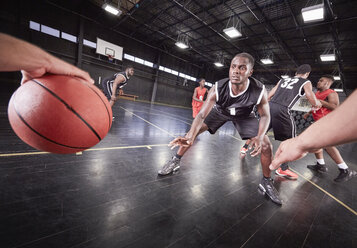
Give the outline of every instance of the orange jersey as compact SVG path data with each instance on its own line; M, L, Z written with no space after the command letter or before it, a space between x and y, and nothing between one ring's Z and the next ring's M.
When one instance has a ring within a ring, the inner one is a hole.
M205 99L204 98L205 93L206 95L207 89L205 87L201 89L200 87L196 87L195 89L196 91L196 95L195 97L201 100ZM192 107L196 108L200 108L203 104L203 102L199 102L193 99L192 100Z
M316 122L318 120L332 111L333 110L323 107L322 107L316 111L312 113L313 117L313 118ZM328 89L322 92L318 91L315 94L315 95L318 100L322 100L326 101L326 99L328 96L330 94L334 92L336 92L335 91L331 89Z

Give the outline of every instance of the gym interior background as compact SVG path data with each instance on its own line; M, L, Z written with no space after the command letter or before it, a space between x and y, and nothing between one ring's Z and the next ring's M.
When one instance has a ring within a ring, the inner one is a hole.
M341 102L357 87L357 30L357 2L348 0L298 0L208 0L204 1L196 0L73 0L69 1L55 0L11 0L1 1L0 18L0 31L14 36L35 44L54 55L89 72L98 87L101 79L122 70L129 64L135 67L135 75L124 89L125 93L139 96L138 101L158 103L190 108L193 92L199 78L206 78L208 88L218 80L227 76L230 62L234 55L240 52L249 52L257 59L253 76L265 84L268 89L272 88L283 75L293 76L298 65L308 63L313 67L310 78L315 87L318 78L325 74L331 74L338 77L332 87L342 90L339 94ZM21 76L20 72L0 72L1 102L4 106L19 85ZM123 47L124 56L123 60L108 61L107 57L97 54L95 49L97 37ZM322 3L325 11L323 20L304 23L300 9ZM243 36L233 39L224 34L222 30L233 25L237 27ZM121 15L115 16L105 11L102 6L106 3L116 6L120 5ZM180 35L187 39L190 47L184 51L174 45ZM309 121L302 120L300 112L295 112L295 117L300 131L308 126ZM322 62L319 55L334 54L336 61ZM263 64L263 58L270 58L274 64ZM348 245L343 247L356 247L356 237ZM218 61L224 64L220 69L213 64ZM352 152L351 147L345 147L345 152ZM6 115L6 109L2 109L2 114ZM142 59L150 63L142 64ZM354 214L352 220L356 223ZM350 233L356 233L354 228ZM355 202L355 198L350 201Z

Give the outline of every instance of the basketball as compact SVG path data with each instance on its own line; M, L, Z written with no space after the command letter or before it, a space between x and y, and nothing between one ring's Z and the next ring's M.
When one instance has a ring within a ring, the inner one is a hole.
M75 77L60 75L48 75L40 78L34 79L24 84L15 91L10 100L8 107L8 117L12 128L17 135L27 144L39 150L55 153L75 153L89 148L95 145L105 137L111 127L112 121L112 110L105 96L96 86L87 84L82 80Z

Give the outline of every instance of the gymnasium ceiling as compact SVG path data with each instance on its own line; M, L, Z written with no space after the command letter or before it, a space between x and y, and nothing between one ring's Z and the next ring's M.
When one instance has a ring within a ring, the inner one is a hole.
M235 54L244 51L252 54L256 60L255 73L266 83L276 83L280 75L287 74L293 75L295 68L301 64L308 63L314 68L311 77L314 81L324 74L341 75L342 80L336 82L335 87L357 88L357 30L357 1L345 0L225 0L119 0L123 14L118 17L112 16L101 8L105 0L83 0L81 1L56 1L59 5L76 10L80 6L84 6L87 11L82 13L110 28L174 55L188 60L197 65L216 70L218 74L227 75L230 61ZM324 20L304 24L300 9L324 2ZM233 17L239 22L242 37L231 39L222 32ZM190 48L186 50L181 50L174 45L180 33L188 38ZM320 54L336 53L336 62L321 62ZM218 57L224 57L225 67L217 69L213 64ZM274 65L263 65L259 60L269 55L274 61ZM116 6L118 6L118 0L106 0Z

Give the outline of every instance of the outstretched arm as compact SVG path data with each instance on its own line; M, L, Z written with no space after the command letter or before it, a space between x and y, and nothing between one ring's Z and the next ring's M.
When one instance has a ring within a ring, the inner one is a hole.
M186 137L179 137L170 142L170 146L174 146L171 148L173 148L180 145L180 146L187 147L192 145L196 137L200 130L205 119L211 110L214 105L216 101L216 96L215 87L212 87L209 92L206 101L204 102L200 111L195 118L189 131L185 136Z
M352 94L336 109L313 124L302 133L302 134L295 138L287 140L281 143L270 166L271 170L278 168L283 163L296 160L304 156L309 152L313 152L321 148L357 141L357 111L351 106L355 106L357 102L357 89ZM321 133L327 134L322 136Z
M312 86L311 82L307 82L303 87L305 92L306 97L311 104L313 108L313 110L316 110L322 107L321 103L316 97L313 91L312 90Z
M79 77L83 79L87 82L92 84L95 82L90 77L88 73L68 63L53 56L36 46L29 43L5 34L0 33L0 71L15 71L22 70L22 83L28 82L31 78L40 77L46 73L58 74Z
M113 83L112 94L110 101L110 105L113 106L115 101L117 100L116 92L118 88L120 83L124 82L125 80L124 76L120 74L118 74ZM119 92L120 96L123 92Z
M273 96L274 96L277 89L279 85L280 81L273 87L273 88L269 93L267 98L268 100L269 102Z
M252 156L256 156L256 155L260 154L263 139L266 133L270 123L270 113L269 104L267 98L267 93L265 89L261 100L261 102L257 105L257 109L260 116L259 124L259 128L257 136L251 139L250 147L254 147L254 149L251 153Z

